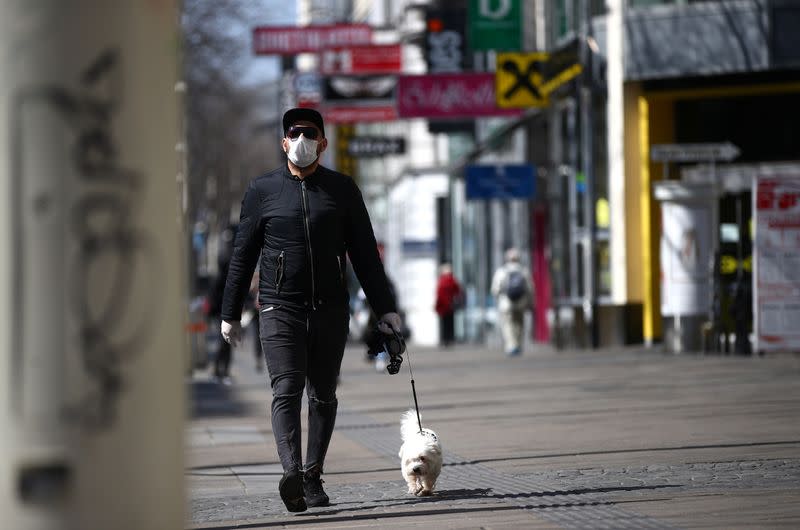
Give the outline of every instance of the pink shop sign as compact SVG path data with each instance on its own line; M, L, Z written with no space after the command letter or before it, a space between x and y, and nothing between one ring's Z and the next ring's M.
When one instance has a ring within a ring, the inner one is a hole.
M397 93L397 107L399 118L469 118L473 117L519 115L522 109L502 109L496 106L495 89L495 73L462 73L460 74L440 74L401 76L398 78Z

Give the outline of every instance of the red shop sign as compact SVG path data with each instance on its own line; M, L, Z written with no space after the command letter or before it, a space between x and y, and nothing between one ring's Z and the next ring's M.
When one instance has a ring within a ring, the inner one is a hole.
M271 54L286 55L309 52L318 52L328 48L370 44L372 37L372 28L366 24L334 24L332 25L317 25L301 27L291 26L284 27L278 26L258 26L253 29L253 52L257 55L267 55Z
M458 73L456 74L441 74L402 76L398 77L397 96L398 115L402 118L466 118L486 116L499 116L520 115L522 109L502 109L496 106L495 89L495 73Z
M384 122L395 121L397 118L395 107L386 105L388 106L327 106L322 110L326 123L353 123L376 122Z
M402 50L400 44L390 45L361 46L338 49L323 50L320 54L320 70L322 74L377 73L399 73L402 69Z

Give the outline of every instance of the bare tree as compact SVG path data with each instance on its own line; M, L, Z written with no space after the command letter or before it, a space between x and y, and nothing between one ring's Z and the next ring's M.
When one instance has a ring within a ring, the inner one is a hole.
M259 88L241 86L240 81L248 65L250 49L247 45L250 23L246 5L235 2L219 2L215 0L185 0L182 7L181 20L183 31L183 76L186 88L185 103L185 121L187 153L187 221L190 226L202 222L209 237L214 237L230 222L249 179L264 169L256 165L265 163L264 148L256 143L253 134L258 116L264 113L256 106L265 104L263 95L256 97Z

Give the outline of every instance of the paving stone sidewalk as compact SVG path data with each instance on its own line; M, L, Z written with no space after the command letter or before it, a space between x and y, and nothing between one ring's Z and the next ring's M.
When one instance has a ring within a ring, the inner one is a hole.
M754 357L671 355L642 348L592 351L557 351L541 346L514 360L484 348L463 345L447 350L412 348L410 353L424 425L436 429L446 450L445 464L435 495L426 499L407 495L399 470L399 415L413 404L407 364L396 377L377 373L357 346L346 351L339 390L340 414L326 464L325 485L333 505L288 515L276 492L281 473L268 420L269 395L265 375L255 372L250 352L236 352L233 386L215 385L198 373L189 384L194 397L192 418L187 429L187 527L220 529L288 527L311 528L381 528L420 525L449 528L800 528L800 355Z

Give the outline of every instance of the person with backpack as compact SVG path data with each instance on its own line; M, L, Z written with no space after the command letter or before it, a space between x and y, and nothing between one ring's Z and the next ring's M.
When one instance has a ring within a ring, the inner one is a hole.
M520 263L520 254L517 248L509 248L505 254L505 262L494 273L491 286L491 292L497 301L498 316L505 353L509 356L516 356L522 354L522 344L525 313L531 305L533 290L530 271Z

